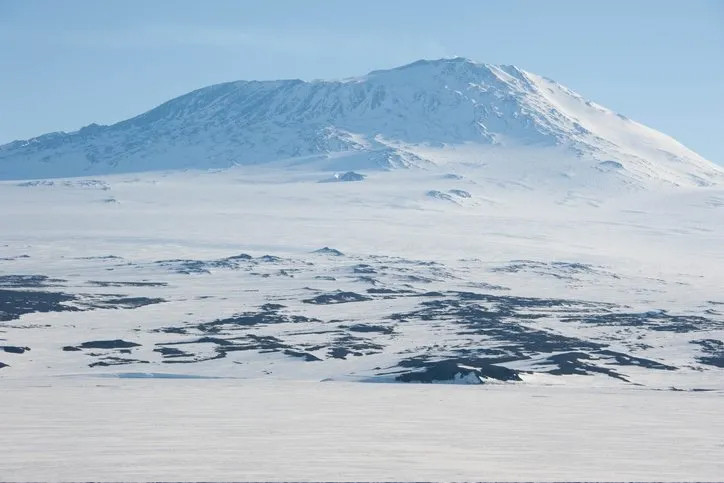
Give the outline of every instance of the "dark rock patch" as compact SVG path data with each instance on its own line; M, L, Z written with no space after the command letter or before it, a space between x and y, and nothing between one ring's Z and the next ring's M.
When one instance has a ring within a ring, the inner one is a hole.
M309 362L317 361L321 361L321 359L310 353L306 352L299 351L291 349L284 349L283 353L290 356L302 358L306 361Z
M410 294L415 293L413 290L401 289L378 288L371 288L366 290L367 294L382 295Z
M268 303L261 306L261 310L269 312L281 310L281 309L285 308L285 306L280 304Z
M122 365L133 364L148 364L149 361L140 360L136 359L124 358L108 356L90 364L89 363L89 367L102 367Z
M553 261L549 263L532 260L513 260L505 265L492 268L491 271L496 272L505 272L510 273L527 272L568 281L576 281L580 275L588 275L605 276L617 279L620 278L616 275L593 265L574 262Z
M363 333L368 332L384 334L391 334L395 331L392 327L386 326L366 324L361 323L349 326L347 329L353 332L361 332Z
M127 348L136 347L140 346L140 344L119 339L113 340L101 340L84 342L78 346L81 349L120 349Z
M316 321L316 319L312 319L304 316L283 314L278 312L279 308L269 308L274 306L274 304L268 304L269 307L263 309L259 312L248 312L242 313L226 318L198 324L194 327L202 332L209 333L217 333L224 330L237 330L241 328L259 325L267 325L287 323L302 323Z
M45 313L50 312L79 311L79 308L67 305L64 303L76 301L76 297L72 295L58 292L31 291L25 290L10 290L0 289L0 321L7 321L16 319L25 314L38 312Z
M638 313L622 312L611 312L596 314L585 314L562 317L562 322L573 321L582 322L588 324L606 326L618 326L639 327L657 331L681 333L694 332L699 330L716 329L724 328L724 323L716 320L701 316L679 315L672 315L665 311L651 311Z
M118 256L112 255L108 255L106 256L96 256L82 257L78 257L75 259L80 260L120 260L123 258Z
M173 347L158 347L154 349L154 351L160 353L163 357L167 358L188 357L192 356L192 354Z
M372 300L372 298L353 292L342 291L335 291L337 292L322 294L309 299L302 300L302 302L310 304L326 305L331 304L339 304L343 303L367 301Z
M468 358L486 356L485 362L490 364L529 359L543 355L551 354L541 365L552 365L556 367L547 371L552 374L582 374L601 373L627 382L626 377L609 367L601 367L593 362L593 358L607 360L609 366L636 366L657 370L676 370L677 368L660 362L610 350L605 344L566 336L523 324L524 322L554 315L560 320L563 312L565 319L587 321L592 318L596 322L613 320L620 324L622 316L626 321L627 314L616 313L612 304L597 303L558 299L543 299L463 292L448 292L446 298L423 301L417 310L402 314L393 314L389 318L404 324L414 320L461 326L458 335L482 337L486 342L484 347L461 347L447 350L454 354ZM665 315L668 326L672 324L676 317Z
M399 367L422 369L399 374L395 379L401 382L418 382L422 383L443 382L453 382L464 379L473 382L482 382L486 379L492 379L500 381L520 381L519 372L514 370L492 364L483 359L456 358L436 361L429 361L418 358L405 360L400 362Z
M0 349L8 353L22 354L27 351L31 351L29 347L11 346L0 346Z
M100 281L92 280L87 282L88 284L100 287L164 287L168 285L166 282L151 282L141 281L137 282L131 281L127 282L121 281Z
M227 257L223 260L230 261L248 261L253 259L253 257L247 254L243 253L241 253L241 254L233 256Z
M11 288L32 288L55 287L59 286L66 282L64 279L50 278L44 275L0 275L0 287Z
M328 352L328 355L333 358L342 359L346 359L346 356L350 354L351 353L347 348L341 347L331 347Z
M335 338L329 350L329 354L335 358L340 358L344 359L348 354L356 357L381 353L384 347L368 339L349 334L345 334Z
M168 333L173 334L186 334L188 333L188 329L183 327L165 327L163 328L156 329L152 332Z
M166 300L161 298L133 297L128 297L109 295L100 297L96 297L92 301L87 303L87 306L98 309L133 309L145 306L166 302Z
M261 353L280 352L293 357L302 358L306 361L319 361L320 359L310 353L286 344L278 338L271 336L258 336L251 333L241 337L227 338L205 336L195 340L158 344L154 350L174 359L163 362L174 363L191 363L223 358L230 352L255 350ZM190 347L200 343L213 344L215 355L205 358L198 358L189 352L179 350L178 346Z
M586 362L585 361L592 359L591 355L581 352L571 352L552 355L547 358L547 362L553 363L559 367L549 371L550 374L557 375L591 375L591 373L600 373L621 380L625 382L629 382L627 378L612 369L598 366L594 364Z
M177 273L189 275L192 274L209 274L210 272L207 262L199 260L174 259L172 260L164 260L155 262L155 264Z
M627 366L637 366L652 369L673 371L678 369L676 367L665 364L649 359L636 357L626 354L605 349L601 349L596 352L598 354L612 357L618 365Z
M337 256L339 257L344 256L344 253L336 249L325 246L325 247L322 248L314 251L313 253L321 254L326 255Z
M703 339L691 341L692 344L700 345L702 351L705 355L698 357L697 360L700 363L717 367L724 368L724 342L716 339Z

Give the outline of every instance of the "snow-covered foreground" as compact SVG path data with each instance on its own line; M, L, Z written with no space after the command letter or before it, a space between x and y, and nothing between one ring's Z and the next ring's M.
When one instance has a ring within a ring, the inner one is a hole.
M226 380L152 380L55 378L33 382L5 381L0 395L2 438L4 442L0 451L0 478L4 481L108 481L378 480L451 481L669 480L688 481L720 480L724 475L724 394L621 389L499 385L477 386L374 384Z
M291 169L239 168L216 172L198 171L0 184L0 223L4 229L0 267L0 377L30 379L43 375L96 374L138 372L252 378L477 382L499 380L535 383L539 376L579 375L586 384L638 384L661 389L722 389L724 356L724 321L721 310L724 275L722 191L716 187L624 192L608 199L601 190L563 191L562 187L505 182L503 176L490 177L489 169L456 164L437 169L372 172L361 182L318 183L330 173Z

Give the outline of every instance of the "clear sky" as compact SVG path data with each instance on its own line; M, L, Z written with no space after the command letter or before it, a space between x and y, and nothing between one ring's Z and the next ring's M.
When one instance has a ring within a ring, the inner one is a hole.
M385 0L217 0L0 0L0 143L60 130L72 131L92 122L108 124L136 115L180 94L214 83L240 79L313 78L338 78L364 74L371 70L404 64L418 59L460 56L483 62L511 64L554 79L594 101L671 135L710 160L724 163L724 1L668 0L527 1Z

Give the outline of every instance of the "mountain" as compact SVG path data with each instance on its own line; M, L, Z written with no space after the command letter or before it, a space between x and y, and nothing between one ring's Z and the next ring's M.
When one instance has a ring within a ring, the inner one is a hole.
M0 182L0 378L79 377L202 377L448 383L628 385L637 389L724 390L724 271L724 190L719 169L669 138L585 100L558 84L518 69L453 59L421 62L344 81L235 82L198 90L128 121L14 143L1 148L3 177L93 176Z
M719 184L724 178L723 170L669 137L596 104L553 81L512 66L496 66L457 58L418 62L388 70L374 71L365 76L336 81L237 81L202 88L169 101L141 115L109 126L92 124L72 133L57 132L0 146L0 179L63 177L188 168L220 168L287 160L294 164L308 164L330 170L419 167L456 161L475 164L493 163L515 166L509 158L522 159L517 169L523 173L529 169L531 153L545 153L553 173L589 178L614 176L636 186L657 183L700 186Z

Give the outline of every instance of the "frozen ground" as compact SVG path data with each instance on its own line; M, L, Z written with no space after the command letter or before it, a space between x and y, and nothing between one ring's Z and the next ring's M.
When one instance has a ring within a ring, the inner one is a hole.
M724 195L719 187L616 191L561 189L559 182L534 186L529 180L505 181L484 169L457 165L425 170L368 172L362 181L327 183L329 172L251 168L0 183L0 347L0 428L0 481L376 480L719 480L724 476L722 240ZM359 382L425 381L485 384L380 384Z
M219 380L140 380L53 378L33 382L4 381L0 394L2 437L0 477L3 481L298 481L307 480L340 481L398 480L415 481L633 481L717 481L724 477L724 416L721 393L700 393L621 389L504 385L472 386L373 384Z
M27 379L43 375L145 372L250 378L485 382L490 380L533 381L539 376L579 375L591 384L609 383L665 389L722 389L724 357L722 217L722 191L717 187L624 191L607 198L602 190L561 191L559 186L519 186L488 178L488 169L456 165L438 169L372 172L361 182L318 183L325 174L293 169L238 168L215 172L198 171L0 184L2 236L1 276L0 377ZM431 191L451 197L430 196Z

